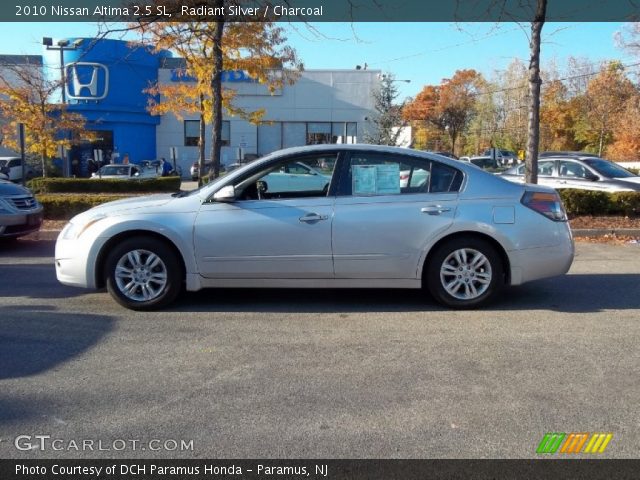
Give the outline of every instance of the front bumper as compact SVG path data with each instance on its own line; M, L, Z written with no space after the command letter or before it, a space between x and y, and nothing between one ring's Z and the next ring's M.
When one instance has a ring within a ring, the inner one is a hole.
M41 207L35 210L23 213L13 214L4 214L0 215L0 237L13 237L25 235L31 233L40 229L43 219L43 209Z
M65 285L86 288L96 288L95 276L93 267L91 266L95 263L90 250L91 242L87 242L76 239L69 239L67 240L62 238L63 230L58 237L55 249L55 261L56 275L59 282Z

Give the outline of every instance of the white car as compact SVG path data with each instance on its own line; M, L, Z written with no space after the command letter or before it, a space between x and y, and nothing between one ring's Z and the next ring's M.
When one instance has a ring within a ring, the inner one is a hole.
M426 288L437 301L453 308L473 308L483 305L506 286L567 273L573 259L574 245L559 194L546 186L516 184L465 163L421 151L373 145L342 144L301 147L279 151L240 168L197 190L127 199L101 205L73 218L60 233L55 247L56 276L63 284L93 289L106 286L113 298L124 307L140 310L159 308L173 302L184 288L192 292L206 287L377 288ZM429 182L401 187L401 171L428 172ZM305 186L290 187L282 177L299 174L307 177ZM332 165L331 175L310 172L310 165Z
M6 157L4 158L0 158L0 178L9 180L15 182L22 180L22 159L18 157ZM29 165L25 165L25 178L28 180L34 177L34 171Z
M278 167L260 179L262 190L272 193L315 191L327 191L330 183L331 177L326 175L302 162L296 162Z
M158 174L154 168L145 169L134 164L110 164L102 166L97 172L92 174L92 179L115 179L130 180L146 178L154 178L158 176Z

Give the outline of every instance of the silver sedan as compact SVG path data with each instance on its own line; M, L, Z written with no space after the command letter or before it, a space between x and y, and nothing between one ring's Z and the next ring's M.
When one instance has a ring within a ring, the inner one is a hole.
M100 206L74 217L58 236L55 255L57 278L64 284L87 288L106 287L117 302L130 309L156 309L171 303L184 288L192 292L205 287L380 288L426 288L437 301L452 308L475 308L488 302L506 285L515 285L568 272L575 250L564 210L557 193L548 187L515 184L467 164L428 153L406 149L365 145L321 145L283 150L238 169L211 184L194 191L121 200ZM329 179L329 188L307 183L296 189L281 188L264 180L269 174L300 163L322 171ZM422 181L411 180L414 174Z
M565 155L556 157L544 156L538 160L538 183L558 189L575 189L610 192L635 191L640 191L640 177L613 162L598 157L583 155ZM517 182L524 182L524 164L507 170L502 174L506 179Z

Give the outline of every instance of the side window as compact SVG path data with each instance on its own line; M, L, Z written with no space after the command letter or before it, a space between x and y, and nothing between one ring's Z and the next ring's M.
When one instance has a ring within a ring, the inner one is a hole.
M9 167L13 168L16 167L20 167L21 165L21 160L19 159L13 159L9 161Z
M564 177L575 178L587 178L587 172L586 168L579 164L574 162L560 161L560 176Z
M538 174L544 176L551 176L553 173L553 163L555 163L551 161L548 161L544 162L539 162L538 167Z
M239 179L235 186L238 200L268 200L327 196L332 179L337 158L337 154L324 154L315 156L298 157L277 163L258 171L254 171Z
M462 182L462 173L455 169L435 161L389 154L364 152L352 154L348 166L349 170L348 175L341 189L341 194L360 196L405 194L420 193L434 193L454 191L458 191Z

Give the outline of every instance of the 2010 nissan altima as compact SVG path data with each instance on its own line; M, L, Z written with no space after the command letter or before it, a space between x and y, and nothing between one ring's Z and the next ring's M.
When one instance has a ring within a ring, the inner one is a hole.
M481 307L504 287L567 273L573 259L574 245L559 194L549 187L515 184L469 165L434 154L407 149L366 145L322 145L281 150L243 167L198 190L122 200L101 205L73 218L58 236L55 255L57 277L63 284L87 288L106 287L115 300L125 307L138 310L156 309L172 303L184 288L192 292L206 287L335 288L426 288L437 301L452 308ZM301 171L288 184L268 182L272 173L287 171L301 164L309 167L308 174L326 177L330 183L301 181Z

